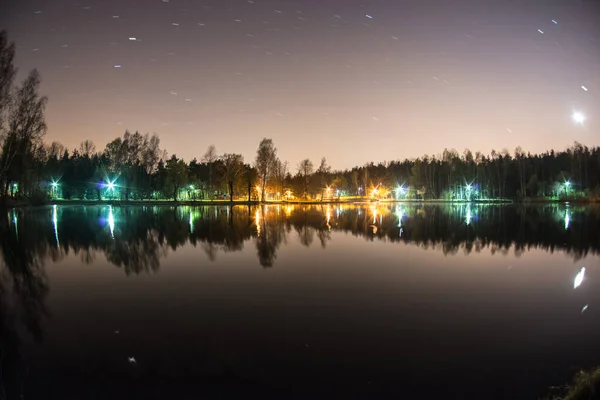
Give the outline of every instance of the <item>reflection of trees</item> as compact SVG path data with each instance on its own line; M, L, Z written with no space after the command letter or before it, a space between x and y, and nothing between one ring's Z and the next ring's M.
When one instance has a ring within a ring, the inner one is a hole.
M21 365L20 355L21 333L23 325L36 341L43 341L42 321L49 313L45 305L45 299L49 290L47 280L44 272L43 263L48 252L48 242L36 220L21 221L17 210L9 216L3 210L0 214L0 246L2 265L0 272L0 367L3 375L0 381L0 394L2 398L17 398L21 390L20 384L24 379L25 367Z
M281 211L281 206L270 207L262 205L256 210L255 217L255 223L261 227L257 231L257 238L256 243L257 253L260 264L264 267L272 267L276 258L276 254L277 250L281 244L286 241L285 219Z
M219 252L241 251L248 240L254 239L259 263L264 266L274 265L280 245L286 243L289 232L296 232L301 244L308 247L318 242L323 248L331 240L333 231L341 231L370 240L411 243L424 248L438 249L446 254L477 252L487 248L494 254L504 254L512 250L517 255L536 247L548 251L562 250L577 258L600 251L598 231L600 213L594 208L566 208L556 205L528 207L461 205L429 205L408 203L395 205L348 206L299 206L287 205L198 207L57 207L54 227L52 207L16 213L18 224L13 228L13 215L4 215L5 229L11 229L13 237L8 236L3 240L4 258L12 256L36 270L44 257L57 261L72 252L85 262L91 262L98 253L103 253L109 262L124 269L128 275L159 270L160 259L188 242L203 249L210 260L216 259ZM26 246L26 251L21 247L21 254L11 254L10 239Z
M91 262L99 252L111 263L124 269L127 274L158 271L161 257L187 243L203 248L213 261L220 252L241 251L246 241L254 240L259 263L265 267L274 266L280 246L287 242L288 234L297 232L301 245L310 246L316 241L325 247L333 231L344 232L369 240L410 243L425 248L437 249L447 254L478 252L488 248L492 254L506 254L512 250L518 255L531 249L542 249L550 252L563 251L576 258L600 253L600 212L598 208L570 207L551 205L524 207L461 205L442 205L406 204L364 207L344 205L336 206L288 206L164 207L59 207L0 212L0 338L0 355L3 377L0 394L4 398L16 397L20 384L24 369L20 364L21 325L36 339L42 341L42 322L49 313L44 304L49 290L43 266L46 260L57 261L72 253L85 262Z
M556 250L564 251L576 258L585 257L589 252L596 253L600 251L599 227L600 215L598 208L572 208L568 210L570 219L565 218L567 211L563 206L551 205L524 207L468 205L416 205L407 204L395 206L379 206L377 212L382 215L382 219L376 218L375 229L369 224L374 221L367 208L354 208L346 206L346 210L341 214L332 228L350 232L354 235L387 240L393 242L413 243L421 247L441 249L445 254L453 254L462 249L467 253L488 248L494 253L507 253L512 247L517 255L534 248L541 249L552 252ZM399 213L403 215L401 227L399 223ZM303 216L298 216L299 223L303 220ZM317 226L318 222L314 221L312 226Z

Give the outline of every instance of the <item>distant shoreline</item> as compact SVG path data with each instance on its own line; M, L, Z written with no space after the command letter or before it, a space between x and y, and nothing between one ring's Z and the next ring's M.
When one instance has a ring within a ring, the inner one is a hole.
M363 199L311 201L295 200L291 201L283 200L268 201L263 203L257 201L237 200L232 202L228 200L195 200L191 201L155 200L63 200L58 200L50 201L40 204L31 204L25 201L10 201L6 204L6 208L17 208L56 205L79 205L92 206L101 205L124 206L242 206L271 205L325 205L352 204L356 205L361 204L467 204L490 205L523 205L546 204L576 204L587 205L600 204L600 201L592 199L556 200L539 198L537 199L511 200L492 200L456 201L439 199L417 200L379 200Z

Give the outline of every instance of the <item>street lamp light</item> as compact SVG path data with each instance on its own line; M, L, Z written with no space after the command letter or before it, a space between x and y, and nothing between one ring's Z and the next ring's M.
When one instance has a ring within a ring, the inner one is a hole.
M56 195L56 190L58 186L58 182L54 181L52 181L51 184L51 193L52 197L55 197Z
M396 189L396 194L398 198L405 193L405 189L401 186Z

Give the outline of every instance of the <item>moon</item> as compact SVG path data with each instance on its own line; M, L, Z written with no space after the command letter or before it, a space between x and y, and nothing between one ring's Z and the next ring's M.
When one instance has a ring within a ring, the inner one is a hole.
M584 116L581 112L577 112L577 111L572 114L572 118L575 123L583 125L586 119L585 114Z

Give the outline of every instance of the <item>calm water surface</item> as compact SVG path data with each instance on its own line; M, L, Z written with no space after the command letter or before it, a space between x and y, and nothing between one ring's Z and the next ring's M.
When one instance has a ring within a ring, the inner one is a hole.
M11 211L0 216L1 251L0 300L1 393L3 398L200 398L263 397L293 398L351 397L440 398L537 398L550 386L565 383L577 369L600 365L600 290L600 212L587 208L551 206L520 208L505 206L421 206L407 204L384 206L147 207L54 207ZM574 278L585 267L585 279L574 289Z

